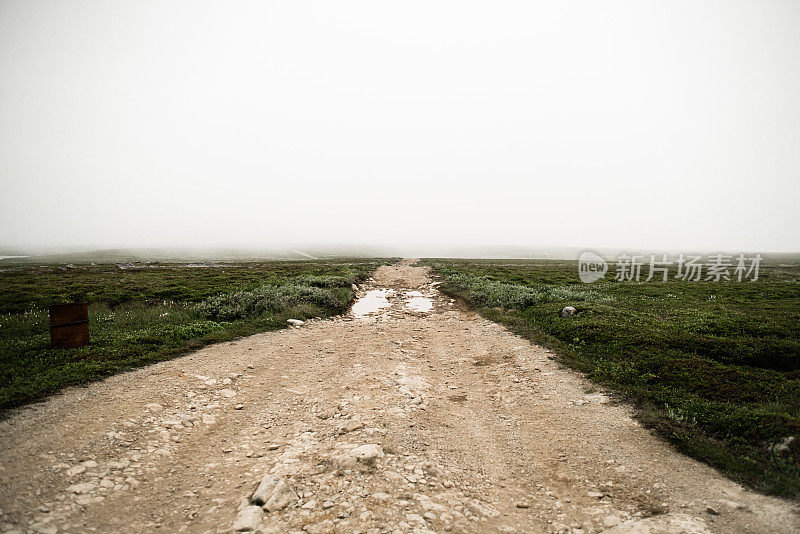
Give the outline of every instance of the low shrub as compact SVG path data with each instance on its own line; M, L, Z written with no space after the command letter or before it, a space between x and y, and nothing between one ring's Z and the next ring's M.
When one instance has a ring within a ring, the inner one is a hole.
M230 321L248 318L255 318L268 313L272 314L279 313L289 308L308 303L316 305L323 309L338 310L342 309L346 303L339 298L333 290L313 286L293 285L275 286L267 285L248 291L241 291L220 294L206 299L197 305L197 311L203 316L213 320Z

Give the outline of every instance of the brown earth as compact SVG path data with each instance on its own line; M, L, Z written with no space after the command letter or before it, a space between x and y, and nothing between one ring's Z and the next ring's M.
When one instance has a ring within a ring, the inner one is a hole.
M379 269L358 294L380 288L393 289L386 308L368 317L345 316L211 346L196 353L61 393L44 402L14 411L0 426L0 532L228 532L235 526L268 532L609 532L800 532L797 504L749 492L709 467L681 455L634 421L630 407L615 403L579 375L556 364L547 351L464 309L437 292L425 269L408 261ZM428 313L408 309L409 291L418 291L435 305ZM262 478L267 512L248 502Z

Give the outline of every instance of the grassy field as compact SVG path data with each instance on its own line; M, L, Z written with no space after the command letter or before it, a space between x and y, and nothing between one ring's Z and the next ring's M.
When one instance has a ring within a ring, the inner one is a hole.
M442 278L444 291L467 301L486 317L502 323L518 333L554 349L565 364L585 372L591 379L612 389L637 406L640 420L667 438L683 452L718 467L733 478L766 493L797 497L800 493L800 451L797 441L787 447L785 439L800 433L800 263L763 266L757 282L688 282L678 281L638 283L603 280L587 286L578 280L576 262L426 260ZM569 304L580 312L572 317L562 318L559 311Z
M331 260L232 264L198 267L165 264L133 265L123 269L115 265L51 266L22 266L0 269L0 411L30 402L66 386L82 384L149 363L174 357L208 344L285 326L288 318L303 319L340 313L346 309L353 296L351 285L362 280L380 264L380 260L335 261ZM75 301L89 301L91 345L82 348L53 350L49 348L48 305Z

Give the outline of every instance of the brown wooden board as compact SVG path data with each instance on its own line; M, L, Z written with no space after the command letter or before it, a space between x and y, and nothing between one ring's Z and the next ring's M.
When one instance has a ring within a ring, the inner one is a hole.
M62 304L50 306L49 313L51 325L58 325L79 323L89 320L88 311L88 303L72 303L68 304Z
M55 305L50 307L50 324L51 348L71 348L85 346L89 344L89 328L88 307L88 303L72 303L70 304Z

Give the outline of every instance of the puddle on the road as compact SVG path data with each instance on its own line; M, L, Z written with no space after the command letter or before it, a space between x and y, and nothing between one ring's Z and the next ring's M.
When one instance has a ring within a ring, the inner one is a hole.
M409 298L406 303L406 307L412 311L417 312L427 312L433 310L433 302L431 298L425 297L420 291L410 291L405 294Z
M365 295L357 300L352 307L352 312L353 316L359 318L374 314L391 305L387 299L394 291L390 289L369 290Z

